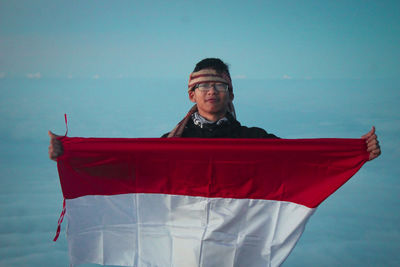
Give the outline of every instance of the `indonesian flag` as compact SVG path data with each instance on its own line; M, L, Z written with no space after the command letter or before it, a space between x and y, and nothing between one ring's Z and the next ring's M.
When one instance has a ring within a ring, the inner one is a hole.
M64 137L62 141L65 153L58 159L58 169L63 193L66 203L66 214L68 221L67 236L71 266L87 262L107 265L134 266L179 266L188 267L202 266L206 267L219 266L279 266L286 258L300 237L307 221L319 204L355 174L368 159L365 141L360 139L300 139L296 140L274 139L232 139L156 138L142 139L108 138L72 138Z

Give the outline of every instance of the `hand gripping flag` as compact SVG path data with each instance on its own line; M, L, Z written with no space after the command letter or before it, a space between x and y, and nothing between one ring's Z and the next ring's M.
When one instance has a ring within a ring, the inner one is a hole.
M355 174L368 159L365 141L360 139L302 139L294 140L276 139L203 139L183 138L161 139L72 138L63 137L64 154L58 159L58 169L66 207L66 216L68 220L67 235L71 265L88 262L106 265L135 266L194 266L279 266L286 258L303 232L306 222L319 204Z

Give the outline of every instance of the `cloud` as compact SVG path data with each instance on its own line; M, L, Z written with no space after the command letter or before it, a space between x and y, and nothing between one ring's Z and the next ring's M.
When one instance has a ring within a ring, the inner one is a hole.
M91 78L95 79L99 79L100 77L100 75L96 74Z
M42 76L40 72L36 72L38 73L28 73L26 76L27 78L32 79L40 79Z
M237 75L232 77L234 78L232 79L246 79L247 78L246 75Z
M0 75L0 79L5 78L6 74L7 73L1 72Z
M281 77L286 80L291 80L292 78L292 77L286 74Z

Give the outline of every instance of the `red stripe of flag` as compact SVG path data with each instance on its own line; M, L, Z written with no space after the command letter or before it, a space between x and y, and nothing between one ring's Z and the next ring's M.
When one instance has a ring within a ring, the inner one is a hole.
M365 141L360 139L300 139L296 140L278 139L200 139L190 138L162 139L158 138L138 139L110 138L62 138L65 153L57 161L64 198L70 199L86 195L110 195L132 193L152 193L225 198L244 198L289 201L312 208L316 207L355 174L368 159Z

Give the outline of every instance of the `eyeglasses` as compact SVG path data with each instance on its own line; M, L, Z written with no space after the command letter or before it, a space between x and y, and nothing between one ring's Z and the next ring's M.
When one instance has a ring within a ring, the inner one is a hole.
M221 92L227 92L228 88L228 85L223 83L216 83L212 84L206 83L200 83L202 84L198 84L195 86L195 90L196 88L198 89L202 92L207 92L213 87L214 87L216 91Z

